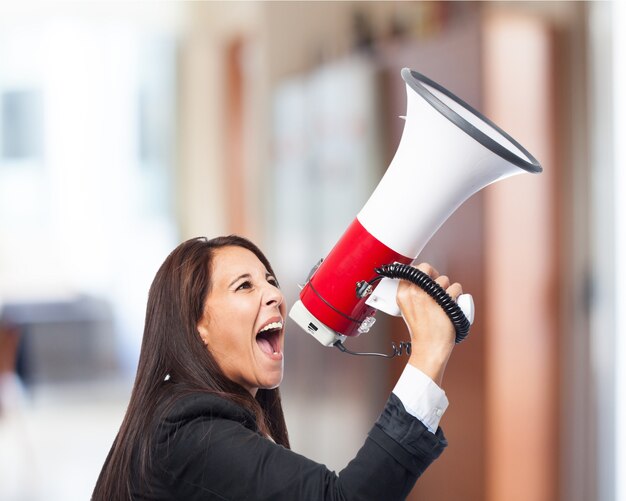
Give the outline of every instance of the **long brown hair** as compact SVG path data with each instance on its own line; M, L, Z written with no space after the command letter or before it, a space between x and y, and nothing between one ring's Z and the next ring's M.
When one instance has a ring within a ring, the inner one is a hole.
M226 377L198 334L197 325L203 314L204 304L211 287L211 268L214 251L221 247L238 246L249 250L255 254L271 274L275 276L269 262L257 246L243 237L232 235L213 239L193 238L179 245L166 259L157 272L149 292L144 331L137 372L126 414L96 484L92 497L94 501L131 499L131 478L145 479L150 468L152 438L160 416L181 396L190 392L211 392L247 408L255 415L260 431L272 437L275 442L289 448L289 442L278 388L267 390L259 389L255 398L242 387ZM173 384L166 384L164 380L167 374Z

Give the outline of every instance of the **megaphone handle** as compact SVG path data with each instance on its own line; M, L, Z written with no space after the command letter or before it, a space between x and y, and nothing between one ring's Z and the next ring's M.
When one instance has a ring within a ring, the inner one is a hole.
M466 315L460 304L459 304L440 286L425 273L418 269L412 266L399 263L391 263L393 264L384 265L375 270L379 275L390 278L406 280L420 287L434 299L442 308L446 313L454 325L456 332L455 342L459 343L468 335L473 318L473 301L469 295L463 295L459 297L461 304L467 308L469 315ZM462 296L469 296L469 298L461 300Z
M471 325L474 321L475 309L472 295L468 293L460 295L457 299L457 303L460 308L461 309Z
M406 352L407 356L411 354L411 342L402 342L398 345L392 342L392 351L390 354L367 352L354 352L345 347L342 338L333 343L333 345L343 352L351 355L368 356L376 356L390 359L401 355ZM457 299L457 304L471 325L474 319L474 305L472 296L469 294L462 294ZM456 343L460 342L463 338L459 339L457 335Z

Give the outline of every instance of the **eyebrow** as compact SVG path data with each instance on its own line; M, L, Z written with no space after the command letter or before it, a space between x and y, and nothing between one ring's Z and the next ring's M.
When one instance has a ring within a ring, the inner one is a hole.
M233 280L228 286L228 287L232 287L236 282L242 279L251 279L252 277L250 273L244 273ZM271 277L275 280L276 280L275 276L272 273L266 272L265 277L267 279Z

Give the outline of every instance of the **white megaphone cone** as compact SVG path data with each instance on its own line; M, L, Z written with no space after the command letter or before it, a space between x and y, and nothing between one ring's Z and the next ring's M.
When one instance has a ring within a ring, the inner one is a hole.
M536 159L511 137L485 117L441 86L420 74L405 68L401 73L407 88L407 115L402 137L395 155L386 173L363 208L327 257L314 269L290 313L291 318L325 345L332 345L346 336L355 336L370 329L376 309L397 316L400 312L395 300L398 279L381 278L380 266L395 263L407 264L414 261L436 231L457 208L473 194L495 181L525 172L538 173L542 170ZM473 320L473 303L470 295L464 295L457 302L470 324Z

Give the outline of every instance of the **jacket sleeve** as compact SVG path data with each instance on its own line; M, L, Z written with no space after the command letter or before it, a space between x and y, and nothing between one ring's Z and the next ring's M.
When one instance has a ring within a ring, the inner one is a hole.
M163 475L161 479L176 499L204 499L235 500L244 499L273 500L384 500L405 499L417 479L433 460L437 458L447 444L440 429L434 435L423 424L405 411L399 399L392 393L380 417L355 457L338 475L319 464L268 440L238 421L221 416L194 413L181 417L175 429L160 445L158 454Z

